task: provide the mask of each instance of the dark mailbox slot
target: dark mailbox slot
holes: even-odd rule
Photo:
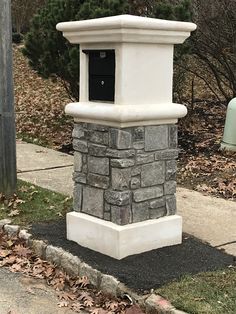
[[[83,50],[84,53],[88,54],[89,58],[89,101],[114,101],[115,87],[115,50]]]

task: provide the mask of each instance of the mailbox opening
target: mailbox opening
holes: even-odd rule
[[[105,101],[114,102],[115,90],[115,50],[83,50],[83,52],[87,54],[89,59],[89,65],[88,69],[89,73],[89,101]]]

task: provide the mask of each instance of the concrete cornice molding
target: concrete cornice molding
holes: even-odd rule
[[[77,44],[83,43],[106,42],[118,42],[163,43],[176,44],[181,43],[190,36],[190,33],[196,29],[196,25],[194,23],[164,20],[151,18],[128,15],[120,15],[118,16],[108,17],[96,19],[80,21],[64,22],[57,24],[57,30],[62,31],[64,36],[72,43]]]
[[[144,105],[125,105],[102,103],[94,102],[81,102],[77,103],[71,103],[67,105],[65,110],[67,114],[74,117],[77,121],[81,121],[99,124],[102,124],[119,127],[125,127],[143,125],[161,124],[172,123],[176,123],[178,119],[184,117],[187,113],[187,109],[184,105],[172,103]]]

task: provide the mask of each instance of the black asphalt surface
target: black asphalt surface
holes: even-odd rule
[[[202,242],[197,239],[187,235],[183,235],[183,243],[179,245],[155,250],[145,253],[128,257],[119,261],[81,246],[71,241],[66,240],[66,231],[65,220],[46,224],[33,224],[31,231],[35,238],[45,240],[52,245],[61,247],[74,255],[76,255],[82,260],[103,273],[112,275],[131,288],[137,291],[146,291],[157,288],[186,274],[196,274],[200,272],[211,271],[224,268],[230,265],[235,265],[235,258]]]

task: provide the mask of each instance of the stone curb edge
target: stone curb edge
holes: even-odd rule
[[[31,234],[27,230],[23,229],[16,225],[11,225],[11,221],[8,219],[0,220],[0,230],[2,230],[10,237],[14,237],[18,236],[20,239],[25,240],[26,244],[41,258],[50,262],[63,269],[67,274],[75,277],[78,276],[85,276],[89,278],[91,285],[100,290],[116,297],[120,297],[127,296],[132,302],[140,305],[144,309],[147,314],[187,314],[187,313],[176,309],[171,303],[162,297],[153,293],[148,295],[142,296],[139,295],[120,282],[114,277],[110,275],[104,274],[83,262],[77,257],[66,251],[61,248],[52,246],[41,240],[33,239]]]

